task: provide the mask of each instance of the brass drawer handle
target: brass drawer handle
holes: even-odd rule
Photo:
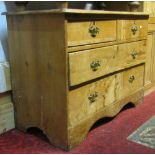
[[[90,25],[89,30],[89,32],[92,37],[96,37],[97,33],[98,35],[100,30],[99,29],[95,24],[95,22],[93,22],[93,25]]]
[[[98,92],[93,92],[95,93],[90,94],[88,97],[89,102],[91,103],[95,102],[97,97],[98,97]]]
[[[135,76],[133,74],[132,76],[130,76],[128,81],[130,82],[128,83],[133,83],[134,79],[135,81]]]
[[[131,54],[132,58],[135,59],[137,58],[135,57],[139,54],[135,51],[132,51]]]
[[[131,30],[133,34],[134,36],[138,30],[138,26],[137,25],[133,25],[131,28]]]
[[[91,71],[97,71],[100,66],[101,66],[101,62],[97,60],[98,61],[94,61],[90,64],[90,68],[93,70]]]

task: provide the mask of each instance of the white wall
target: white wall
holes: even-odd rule
[[[7,30],[6,17],[2,15],[0,15],[0,62],[5,61],[8,59],[8,50],[7,35]],[[0,13],[6,11],[6,9],[5,5],[3,1],[0,1]]]

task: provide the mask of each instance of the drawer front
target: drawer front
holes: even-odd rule
[[[114,20],[107,20],[105,21],[94,21],[96,22],[91,21],[73,22],[69,22],[67,25],[67,36],[68,46],[72,46],[83,45],[97,43],[104,42],[108,42],[116,40],[116,21]]]
[[[116,55],[117,60],[116,62],[116,66],[128,67],[134,65],[144,62],[145,62],[146,54],[146,41],[144,40],[145,41],[140,41],[128,43],[118,45],[118,51]]]
[[[115,53],[117,53],[117,46],[110,46],[108,47],[98,48],[90,50],[87,50],[80,52],[69,53],[69,61],[70,79],[70,84],[71,86],[76,85],[81,83],[95,78],[106,74],[113,71],[111,65],[112,67],[112,63],[114,63],[115,57]]]
[[[121,99],[128,96],[141,89],[143,89],[144,83],[144,65],[140,65],[142,66],[135,67],[127,70],[117,75],[118,80],[120,83],[119,97],[117,97]]]
[[[146,37],[147,36],[148,26],[148,20],[119,20],[118,23],[118,40],[121,41],[135,39],[141,39]]]
[[[74,90],[71,90],[69,93],[69,102],[68,106],[69,110],[69,120],[70,126],[72,126],[87,118],[89,116],[95,113],[95,112],[103,110],[107,105],[114,103],[114,102],[116,99],[117,88],[116,85],[116,80],[115,76],[111,76],[107,78],[105,78],[103,79],[98,81],[84,86]]]
[[[70,73],[69,71],[70,77],[70,86],[73,86],[96,78],[119,70],[128,67],[135,65],[136,65],[145,61],[146,43],[145,41],[137,41],[139,42],[135,42],[123,44],[118,45],[99,48],[89,50],[81,51],[83,52],[78,52],[70,53],[69,56],[69,67]]]

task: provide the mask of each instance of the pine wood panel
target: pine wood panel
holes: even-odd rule
[[[152,73],[153,69],[152,71],[153,62],[152,59],[153,61],[153,35],[151,34],[149,34],[147,38],[147,47],[146,58],[145,73],[145,88],[146,90],[152,87]]]
[[[67,25],[67,30],[68,46],[72,46],[81,45],[89,44],[103,42],[113,41],[116,40],[116,20],[107,20],[103,21],[89,21],[73,22],[69,22]],[[89,31],[90,27],[94,25],[95,23],[95,28],[96,26],[99,30],[99,33],[94,37],[92,37]]]
[[[14,109],[13,104],[11,100],[11,94],[9,93],[2,93],[4,94],[0,94],[0,134],[5,133],[3,132],[9,131],[9,130],[14,128],[15,127],[14,118]]]
[[[149,15],[151,16],[155,16],[155,2],[153,1],[144,1],[143,4],[143,12],[151,14]]]
[[[14,119],[14,115],[13,104],[10,100],[10,102],[4,104],[0,104],[0,134],[5,133],[5,132],[10,130],[14,128],[15,128]]]
[[[38,127],[44,131],[52,143],[59,144],[60,147],[65,148],[67,145],[67,110],[66,112],[67,104],[67,77],[65,43],[65,34],[64,27],[65,29],[64,16],[62,15],[51,15],[45,14],[47,15],[19,16],[8,17],[9,33],[10,56],[12,76],[13,93],[13,97],[15,105],[16,111],[16,125],[18,129],[24,130],[30,127]]]
[[[151,78],[152,76],[152,83],[154,87],[155,85],[155,32],[153,32],[152,35],[152,53],[151,58],[152,56],[152,63],[151,61],[152,67],[152,73]]]

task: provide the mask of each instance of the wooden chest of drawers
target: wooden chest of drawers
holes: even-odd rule
[[[40,11],[28,11],[16,13],[6,13],[8,23],[10,54],[13,94],[15,107],[16,127],[24,132],[27,128],[34,127],[38,127],[47,135],[51,143],[57,146],[65,149],[69,149],[79,144],[86,136],[89,130],[96,121],[103,117],[111,117],[116,115],[127,103],[131,102],[135,105],[139,103],[143,98],[144,70],[146,47],[146,41],[148,21],[148,15],[143,13],[113,12],[76,10],[70,9],[62,10]]]

